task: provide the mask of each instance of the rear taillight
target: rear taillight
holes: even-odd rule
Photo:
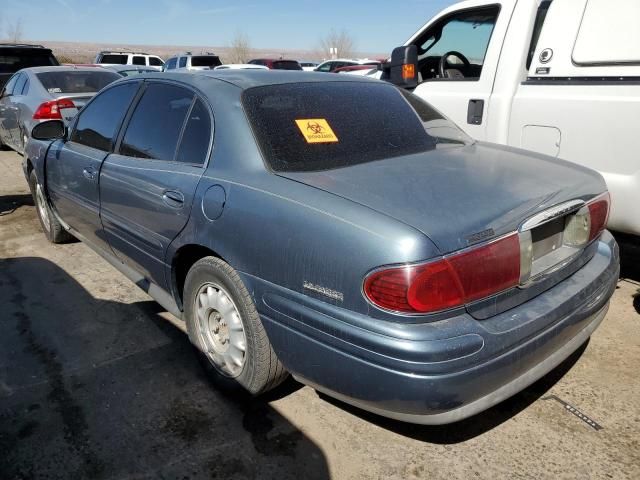
[[[42,103],[35,112],[33,116],[33,120],[45,120],[62,119],[61,110],[67,108],[76,108],[74,103],[69,99],[59,99]]]
[[[423,264],[384,268],[370,273],[364,280],[364,292],[369,301],[380,308],[402,313],[424,314],[443,310],[463,305],[518,285],[520,277],[520,246],[517,232],[487,244],[472,248]]]
[[[605,193],[597,197],[587,204],[590,216],[590,226],[589,241],[590,241],[598,237],[604,230],[608,221],[610,206],[610,196],[608,192]]]

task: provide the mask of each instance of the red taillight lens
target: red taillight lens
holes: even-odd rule
[[[520,275],[520,248],[518,235],[515,233],[491,243],[466,250],[426,264],[387,268],[373,272],[365,278],[364,291],[368,299],[375,305],[384,309],[405,313],[429,313],[455,307],[494,294],[518,284]]]
[[[35,112],[33,116],[33,120],[45,120],[62,119],[62,116],[60,110],[67,108],[75,108],[75,104],[69,99],[60,99],[42,103]]]
[[[610,204],[610,196],[608,192],[587,203],[589,209],[590,219],[590,227],[589,242],[599,236],[606,227],[608,219]]]

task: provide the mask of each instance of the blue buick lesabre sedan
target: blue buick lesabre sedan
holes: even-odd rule
[[[450,423],[477,413],[518,392],[554,368],[588,339],[604,317],[620,271],[616,242],[605,229],[610,202],[603,178],[593,171],[549,157],[473,141],[426,102],[389,84],[364,78],[288,72],[214,71],[198,75],[162,73],[121,80],[105,88],[86,105],[68,130],[56,120],[35,126],[23,163],[44,232],[53,243],[76,237],[87,243],[186,324],[189,337],[221,385],[240,385],[256,395],[278,385],[289,373],[302,383],[362,408],[400,420],[428,424]]]

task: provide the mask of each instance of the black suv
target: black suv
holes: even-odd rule
[[[53,54],[51,50],[40,45],[14,44],[0,43],[0,90],[11,76],[17,71],[24,68],[39,66],[56,66],[60,64]]]

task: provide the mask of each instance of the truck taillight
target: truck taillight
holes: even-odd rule
[[[61,110],[67,108],[75,108],[75,105],[71,99],[59,99],[42,103],[36,110],[33,116],[33,120],[47,120],[62,119]]]
[[[369,301],[380,308],[400,313],[423,314],[435,312],[459,306],[489,296],[518,285],[520,277],[520,245],[517,233],[513,233],[492,242],[421,264],[391,267],[379,269],[366,276],[364,283],[364,292]]]

